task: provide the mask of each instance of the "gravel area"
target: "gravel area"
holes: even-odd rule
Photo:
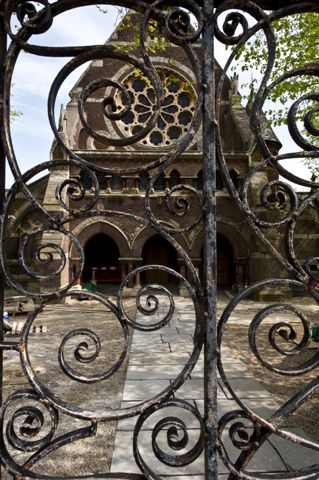
[[[102,373],[110,369],[120,357],[124,344],[122,327],[114,314],[95,301],[77,302],[71,305],[52,305],[45,308],[44,312],[35,319],[34,326],[46,326],[47,333],[30,334],[28,345],[30,362],[39,382],[46,386],[59,402],[64,402],[67,408],[97,411],[100,416],[107,411],[116,410],[120,404],[127,369],[128,355],[114,375],[100,382],[88,383],[79,382],[72,379],[61,370],[58,360],[58,351],[64,336],[75,329],[88,329],[96,333],[101,342],[101,350],[97,358],[92,363],[80,363],[74,358],[77,349],[83,358],[93,355],[95,350],[92,341],[83,335],[72,338],[67,342],[65,349],[65,360],[76,373],[90,377],[98,372]],[[57,450],[35,465],[35,472],[61,476],[74,475],[83,475],[91,472],[104,473],[109,471],[113,450],[117,421],[113,420],[99,423],[96,434],[87,438],[76,441]],[[29,387],[27,380],[21,368],[18,352],[10,351],[5,353],[5,372],[3,393],[4,400],[15,391]],[[58,429],[55,434],[55,438],[76,429],[90,426],[90,422],[60,413]],[[6,445],[18,464],[22,464],[31,456]],[[45,420],[41,433],[47,432],[51,422],[44,408]],[[134,317],[133,300],[129,299],[127,303],[127,311]],[[24,322],[26,317],[18,315],[15,321]],[[16,341],[19,337],[10,335],[5,338]],[[16,402],[8,412],[13,413],[17,407]],[[18,434],[21,426],[18,419],[16,425]],[[10,477],[3,471],[4,480]],[[83,344],[88,341],[89,349]],[[39,438],[35,436],[32,440]]]

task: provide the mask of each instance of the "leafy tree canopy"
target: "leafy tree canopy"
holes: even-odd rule
[[[315,13],[303,13],[281,18],[273,23],[276,41],[276,54],[274,66],[271,75],[270,82],[275,80],[284,74],[298,68],[302,68],[307,64],[313,64],[318,62],[319,40],[319,15]],[[264,111],[271,125],[276,126],[287,124],[289,108],[293,102],[299,99],[302,95],[317,92],[319,97],[319,76],[309,75],[300,75],[280,82],[274,89],[270,90],[267,99],[277,106]],[[242,72],[258,72],[261,76],[265,71],[269,53],[266,37],[263,31],[259,31],[241,50],[237,56],[238,61]],[[303,123],[305,114],[311,109],[318,106],[318,102],[306,100],[301,103],[296,116],[300,124],[302,133],[310,143],[319,148],[319,139],[304,128]],[[316,129],[319,125],[319,114],[314,111],[311,120]],[[319,167],[315,165],[314,160],[306,161],[310,169],[319,173]],[[259,81],[256,77],[251,84],[252,89],[258,88]]]

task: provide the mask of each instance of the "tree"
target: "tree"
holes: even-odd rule
[[[319,37],[319,15],[315,13],[301,13],[281,18],[273,22],[276,41],[276,55],[270,81],[274,81],[287,72],[300,68],[304,68],[306,64],[314,64],[318,57]],[[281,82],[273,89],[269,91],[267,98],[277,106],[264,111],[271,125],[276,126],[287,124],[288,112],[291,104],[307,93],[318,92],[319,99],[319,76],[311,75],[299,75]],[[262,75],[265,71],[268,58],[268,47],[265,34],[261,30],[241,49],[236,58],[240,63],[240,68],[243,72],[248,71],[257,72]],[[318,107],[318,101],[304,99],[297,111],[296,117],[300,124],[303,124],[305,116],[311,108]],[[302,132],[309,142],[319,148],[319,137],[301,125]],[[319,115],[315,110],[310,119],[315,129],[319,126]],[[312,171],[319,173],[319,168],[313,160],[305,160]],[[255,77],[250,85],[252,89],[256,88],[258,82]]]

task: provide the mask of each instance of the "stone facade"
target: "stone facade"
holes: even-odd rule
[[[92,61],[71,90],[69,103],[61,112],[58,128],[65,144],[70,150],[96,167],[100,190],[100,195],[93,214],[69,224],[70,231],[79,239],[88,257],[83,274],[83,281],[93,278],[104,282],[118,283],[137,266],[156,262],[169,266],[188,276],[184,263],[172,246],[157,236],[155,231],[131,220],[110,213],[116,211],[124,211],[146,218],[144,194],[148,183],[147,176],[156,172],[156,168],[145,174],[142,167],[168,153],[173,144],[188,131],[196,103],[196,82],[188,57],[181,47],[170,45],[151,58],[157,69],[165,87],[165,102],[160,118],[151,132],[136,143],[124,147],[120,145],[121,138],[138,134],[153,115],[154,91],[137,68],[115,54],[114,58],[98,58]],[[220,288],[238,289],[264,278],[285,275],[270,254],[257,240],[225,188],[221,176],[217,173],[218,284]],[[238,191],[249,168],[262,159],[249,126],[249,114],[238,94],[236,80],[226,79],[222,97],[220,123],[223,148],[231,178]],[[199,127],[191,145],[175,162],[158,176],[150,196],[152,211],[165,225],[185,227],[185,220],[167,209],[166,198],[171,189],[180,184],[202,190],[202,156],[201,127]],[[56,190],[63,181],[81,182],[86,188],[84,197],[79,199],[76,182],[73,186],[73,195],[63,197],[71,209],[84,208],[94,196],[94,190],[89,173],[73,164],[67,166],[59,164],[69,156],[54,140],[50,157],[57,165],[52,167],[48,176],[37,182],[32,187],[46,210],[64,216],[63,206],[56,201]],[[267,209],[261,205],[260,191],[267,182],[277,178],[270,169],[259,172],[252,178],[249,195],[255,214],[266,221],[273,221],[279,214],[274,205]],[[303,256],[314,255],[318,244],[317,212],[310,207],[299,225],[297,252],[302,245]],[[195,228],[174,235],[202,276],[203,225],[199,222]],[[9,255],[14,260],[25,222],[32,228],[33,209],[21,200],[12,227],[13,241]],[[79,256],[76,246],[57,234],[55,240],[67,253],[66,264],[57,281],[61,286],[70,280],[79,263]],[[102,100],[113,97],[115,106],[109,101],[104,102],[104,108],[124,111],[128,98],[115,86],[123,82],[130,94],[131,108],[120,120],[113,120],[103,115]],[[112,79],[113,84],[104,84],[86,97],[84,117],[80,119],[78,103],[83,88],[95,79]],[[106,45],[114,45],[119,50],[129,43],[131,31],[124,24],[113,33]],[[197,196],[185,190],[183,194],[191,203],[186,222],[196,221],[201,211],[200,201]],[[142,279],[139,274],[129,286],[142,282],[157,281],[175,284],[165,273],[146,273]],[[280,143],[271,130],[265,127],[265,138],[275,154],[281,148]],[[269,232],[272,243],[279,249],[284,248],[280,228]],[[96,134],[95,138],[87,133],[83,127],[84,120]],[[107,137],[119,139],[119,144],[108,145]],[[200,55],[200,42],[193,47]],[[216,76],[220,77],[221,71],[216,63]],[[99,167],[111,169],[108,173],[99,171]],[[116,172],[127,168],[126,174]],[[128,171],[141,167],[140,171]],[[308,231],[314,232],[310,239]]]

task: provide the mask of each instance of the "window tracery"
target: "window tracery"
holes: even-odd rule
[[[155,127],[147,136],[142,139],[140,143],[145,146],[158,147],[167,147],[187,133],[193,119],[196,105],[196,96],[195,91],[190,82],[180,75],[167,68],[159,68],[158,73],[163,84],[164,92],[164,101]],[[116,124],[123,135],[128,136],[134,135],[144,128],[151,117],[154,113],[155,103],[155,93],[148,79],[144,77],[137,77],[135,73],[132,73],[122,82],[129,93],[131,101],[131,106]],[[128,101],[124,94],[120,92],[116,95],[116,102],[118,110],[124,109]]]

